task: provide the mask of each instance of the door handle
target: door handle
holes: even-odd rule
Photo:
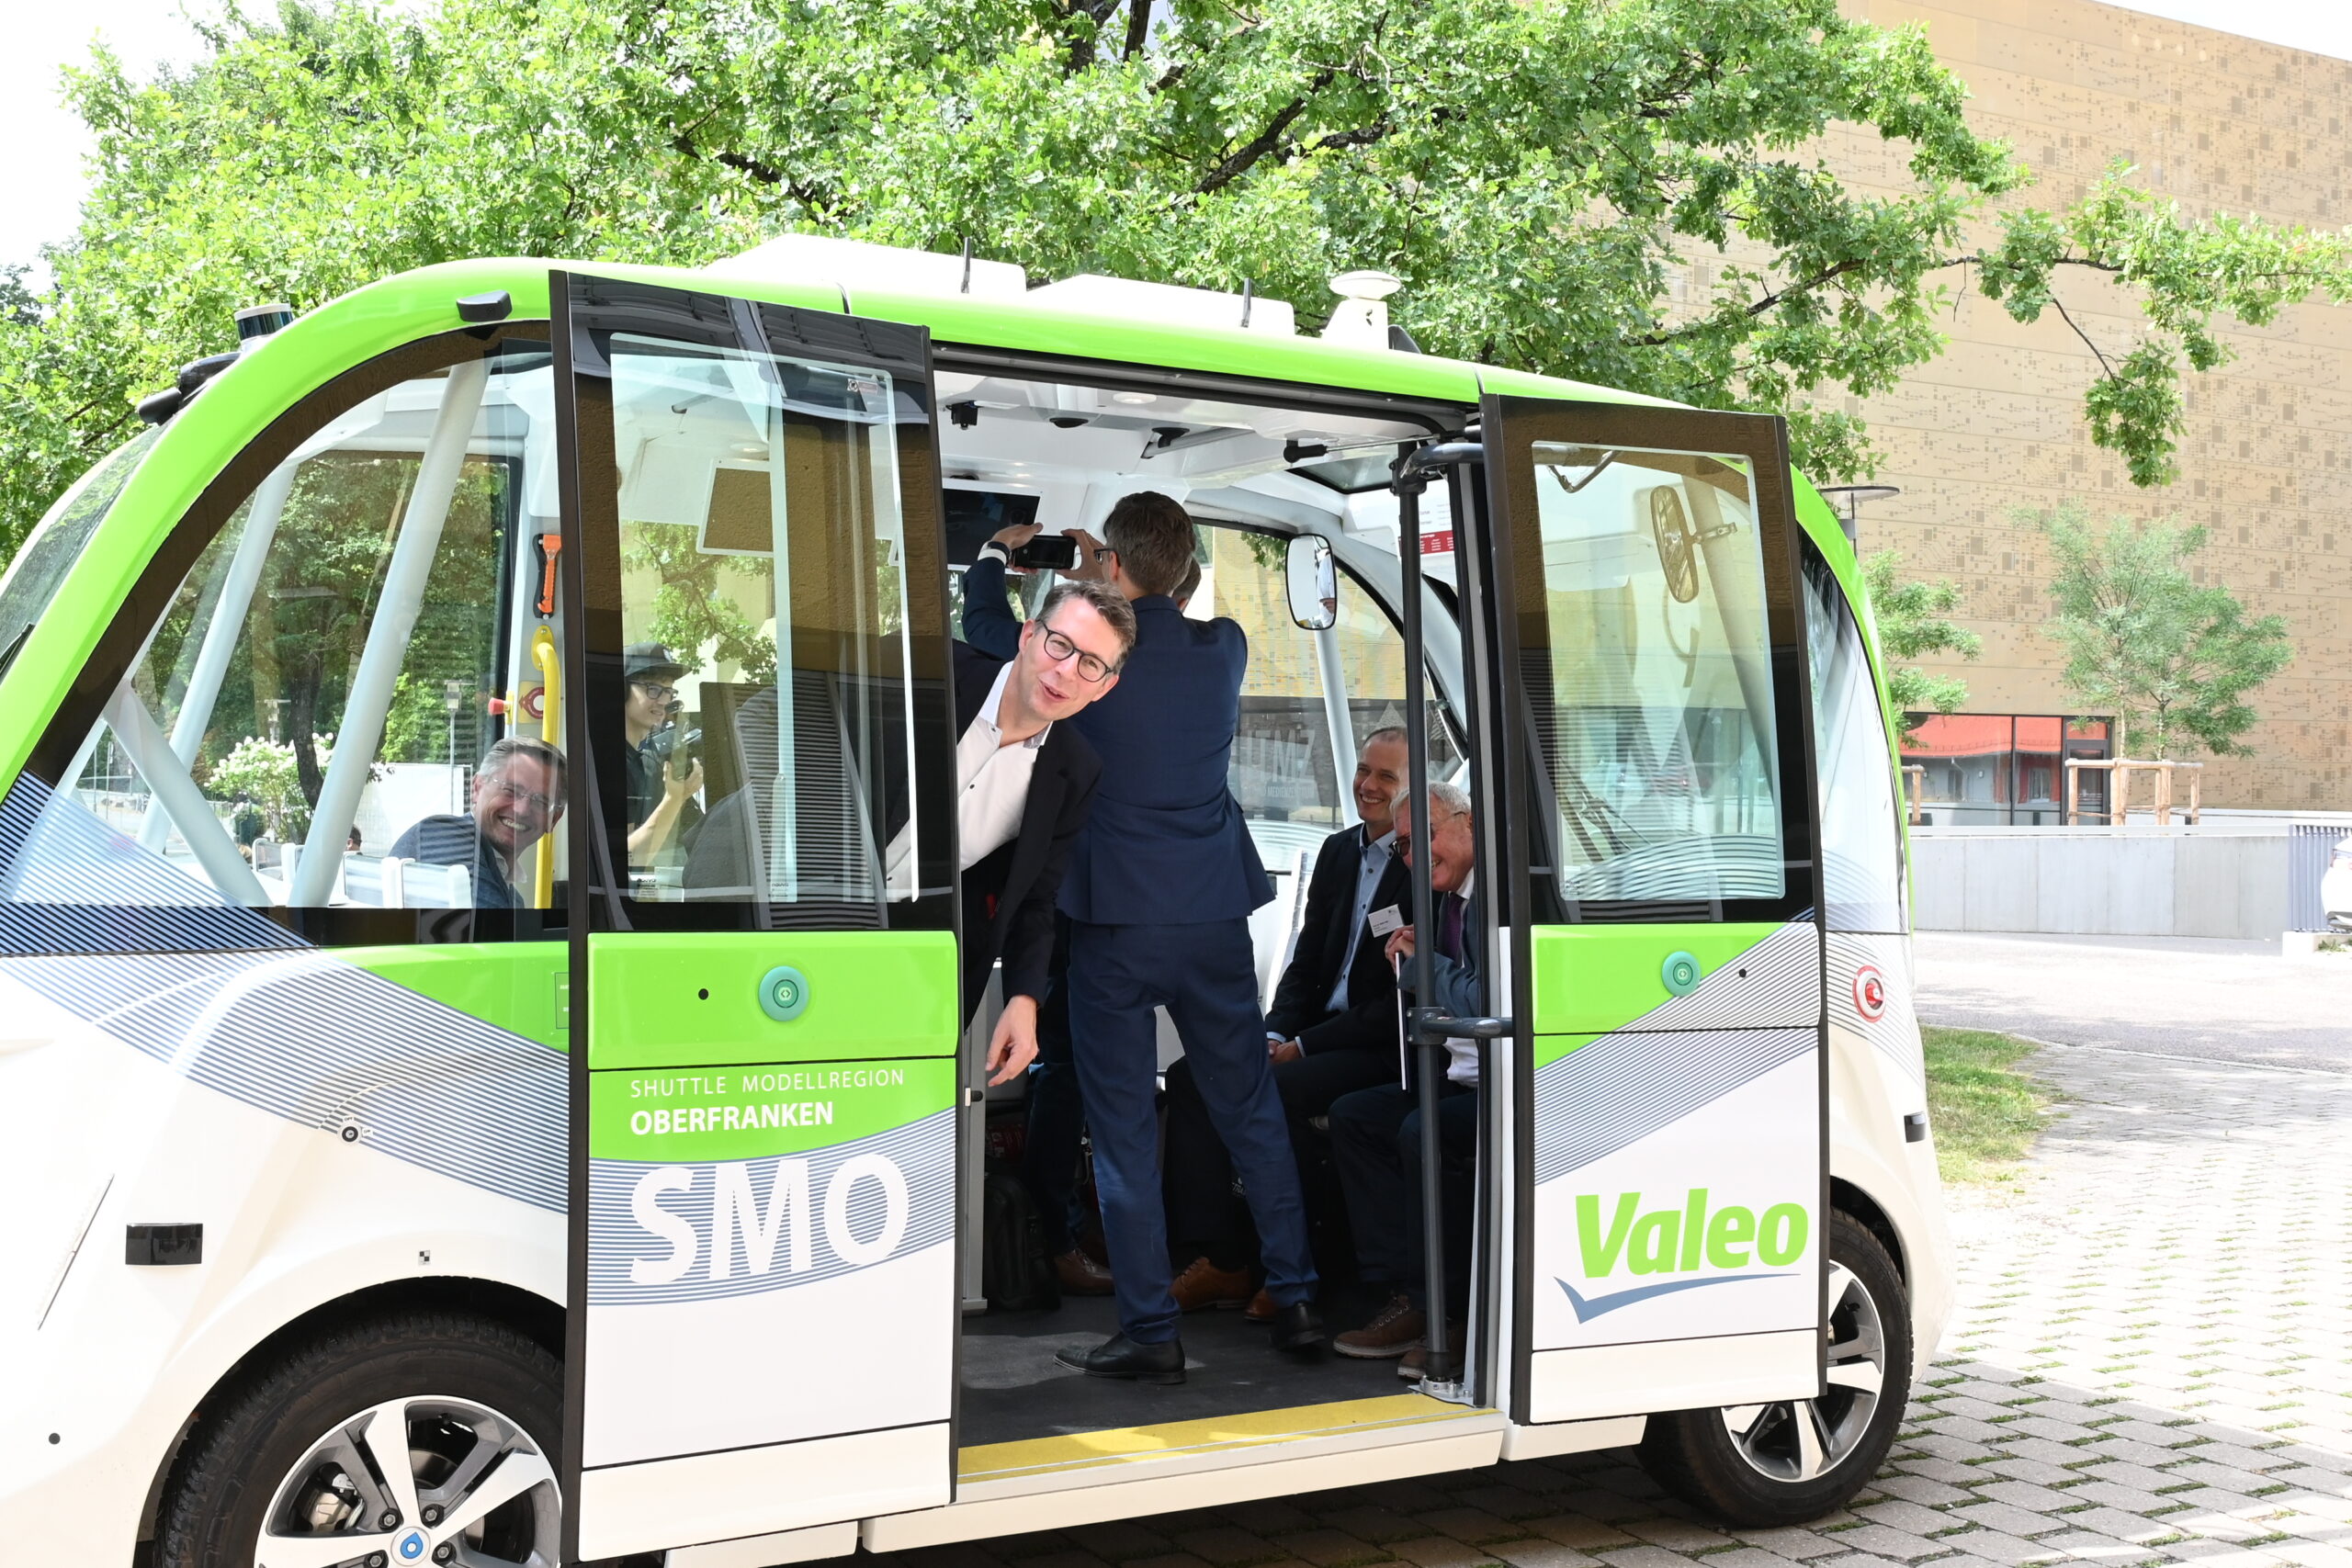
[[[1509,1037],[1515,1032],[1515,1021],[1510,1018],[1485,1016],[1459,1017],[1448,1015],[1434,1007],[1415,1007],[1411,1015],[1413,1042],[1418,1044],[1438,1044],[1451,1038],[1498,1039]]]

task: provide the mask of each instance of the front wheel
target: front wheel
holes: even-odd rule
[[[1912,1351],[1907,1298],[1900,1276],[1880,1241],[1853,1218],[1833,1213],[1828,1254],[1826,1393],[1820,1398],[1652,1416],[1639,1453],[1644,1466],[1663,1487],[1683,1500],[1737,1526],[1785,1526],[1817,1517],[1848,1503],[1877,1471],[1894,1442],[1907,1399]]]
[[[210,1409],[174,1472],[158,1524],[159,1568],[424,1568],[428,1563],[479,1568],[554,1568],[559,1561],[560,1495],[555,1463],[561,1414],[561,1364],[531,1338],[494,1321],[445,1313],[413,1312],[333,1329],[277,1358]]]

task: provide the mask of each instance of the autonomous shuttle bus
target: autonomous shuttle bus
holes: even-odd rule
[[[700,271],[481,260],[400,275],[307,313],[246,312],[241,350],[198,362],[141,410],[147,427],[59,500],[0,581],[0,1558],[30,1563],[288,1568],[637,1562],[757,1568],[1622,1446],[1693,1504],[1750,1524],[1811,1517],[1849,1499],[1883,1459],[1951,1291],[1916,1022],[1891,726],[1851,547],[1769,417],[1695,411],[1421,355],[1362,299],[1307,338],[1280,301],[1085,276],[1035,288],[1005,265],[799,238]],[[1264,994],[1283,971],[1317,846],[1356,820],[1351,771],[1370,731],[1405,726],[1419,774],[1472,796],[1491,1018],[1399,1017],[1398,1063],[1465,1037],[1482,1052],[1476,1156],[1442,1172],[1475,1199],[1426,1226],[1473,1279],[1468,1320],[1414,1362],[1284,1359],[1242,1312],[1186,1318],[1187,1377],[1165,1389],[1081,1378],[1054,1358],[1115,1327],[1104,1298],[989,1304],[991,1178],[1017,1160],[1022,1086],[988,1089],[959,999],[951,643],[976,547],[1008,523],[1089,528],[1138,490],[1176,497],[1200,524],[1194,616],[1237,619],[1251,647],[1229,782],[1278,894],[1251,921]],[[1319,1126],[1299,1144],[1331,1327],[1363,1304]],[[1052,582],[1044,570],[1011,580],[1024,615]]]

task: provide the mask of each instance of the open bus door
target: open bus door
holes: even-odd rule
[[[565,541],[556,555],[582,634],[566,649],[572,789],[571,1246],[564,1559],[573,1562],[841,1525],[884,1513],[946,1503],[952,1491],[958,1022],[952,812],[942,790],[952,739],[928,336],[922,329],[629,281],[558,274],[553,285]]]
[[[1826,1089],[1815,825],[1793,513],[1782,423],[1768,417],[1488,395],[1482,409],[1487,544],[1476,563],[1492,581],[1464,588],[1490,664],[1482,788],[1508,808],[1480,827],[1482,862],[1510,867],[1497,919],[1508,933],[1510,992],[1495,1000],[1518,1024],[1488,1070],[1506,1084],[1510,1196],[1493,1225],[1516,1264],[1506,1290],[1508,1367],[1496,1367],[1514,1420],[1528,1424],[1815,1399],[1824,1378],[1824,1244],[1827,1228]]]

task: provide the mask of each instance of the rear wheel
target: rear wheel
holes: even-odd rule
[[[1652,1416],[1640,1452],[1644,1466],[1669,1493],[1729,1522],[1754,1527],[1788,1525],[1816,1517],[1846,1504],[1879,1469],[1894,1441],[1907,1399],[1912,1351],[1907,1299],[1898,1272],[1879,1240],[1849,1215],[1834,1213],[1828,1241],[1826,1391],[1820,1398]]]
[[[417,1311],[334,1329],[280,1357],[211,1409],[175,1470],[158,1521],[156,1562],[166,1568],[400,1568],[454,1563],[465,1568],[552,1568],[559,1562],[560,1500],[555,1468],[563,1383],[559,1360],[529,1337],[493,1321],[456,1314]]]

